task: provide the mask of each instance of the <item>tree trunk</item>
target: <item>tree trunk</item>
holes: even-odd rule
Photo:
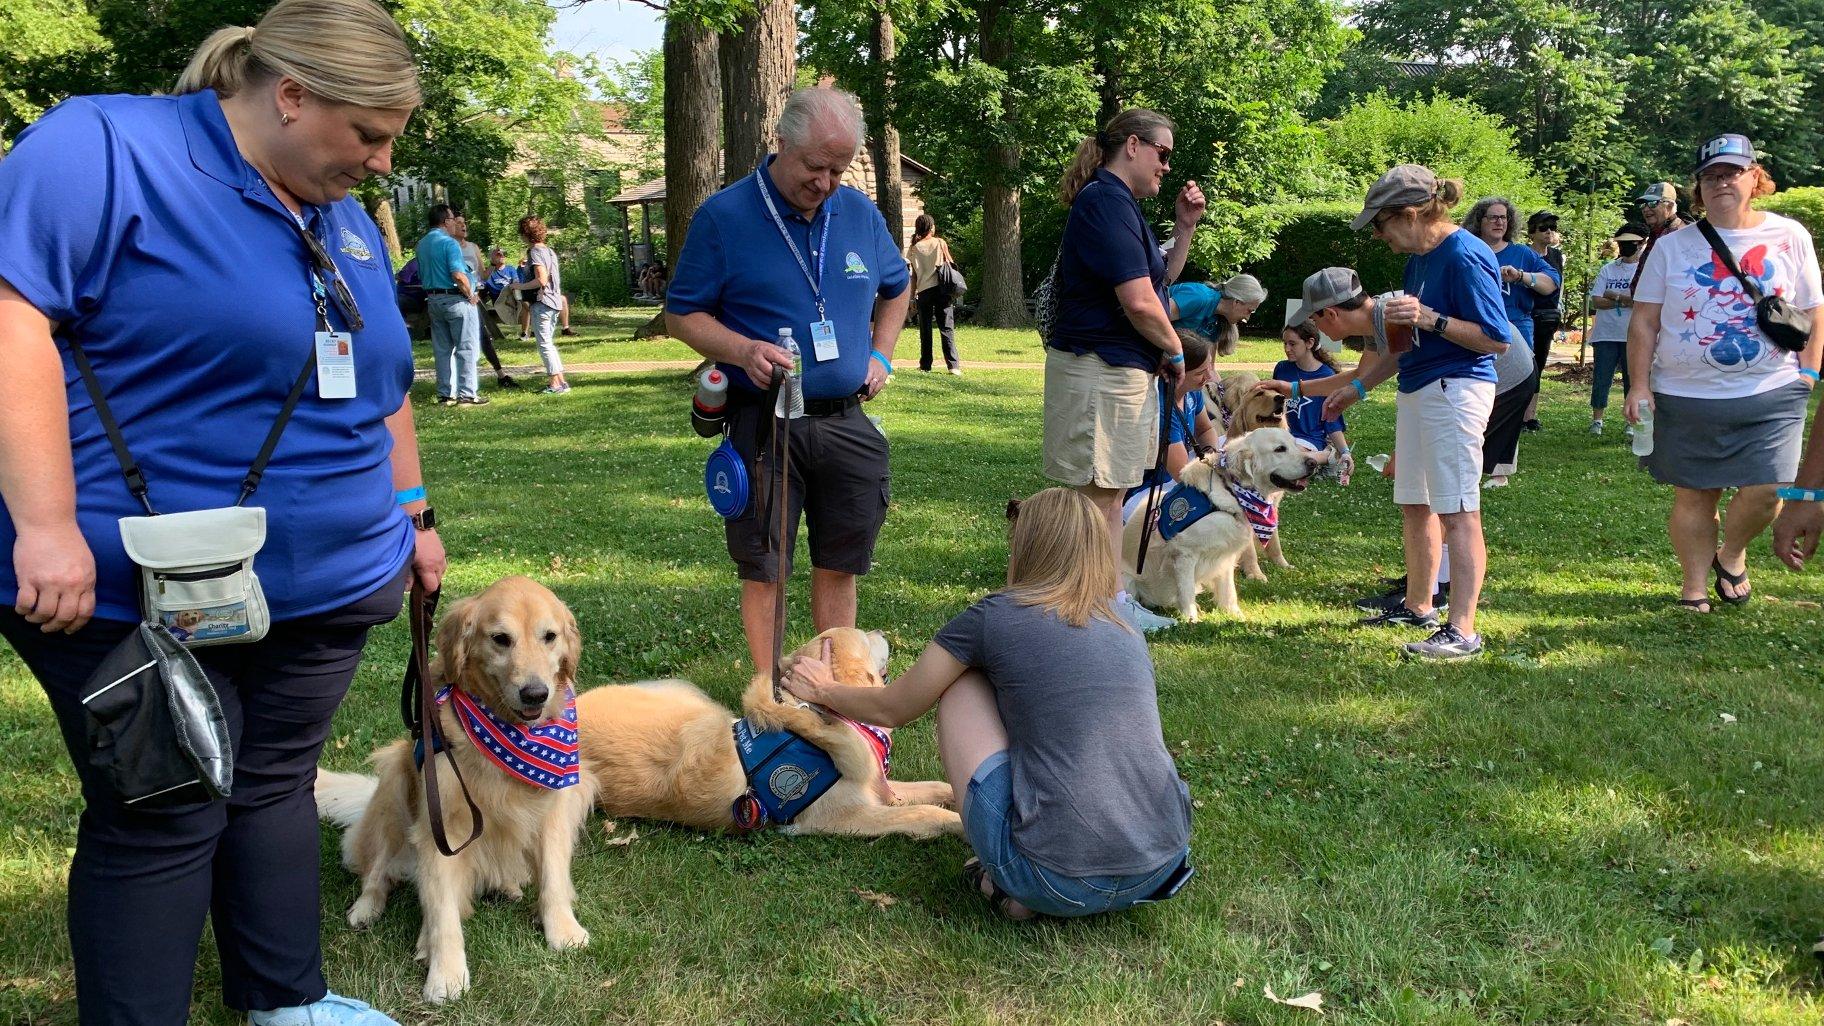
[[[1099,105],[1096,128],[1100,129],[1107,124],[1122,110],[1118,61],[1112,60],[1106,45],[1098,45],[1094,65],[1098,80],[1098,91]]]
[[[372,201],[369,212],[379,229],[390,256],[397,257],[402,253],[401,243],[397,228],[395,212],[389,198],[383,195]]]
[[[989,327],[1016,327],[1028,324],[1021,266],[1020,149],[1007,125],[1015,119],[1012,91],[1002,91],[1002,124],[988,126],[994,140],[988,145],[983,201],[983,252],[982,287],[975,322]],[[982,62],[1003,69],[1012,57],[1012,28],[1002,0],[982,4],[980,23]]]
[[[874,129],[869,143],[875,172],[876,202],[896,246],[904,247],[904,217],[902,195],[901,155],[898,130],[895,123],[894,86],[891,68],[896,48],[892,16],[884,0],[878,0],[874,15],[871,61],[875,70],[873,97],[866,114],[869,123]]]
[[[757,0],[755,8],[740,16],[732,29],[721,34],[719,56],[723,89],[724,184],[729,184],[752,172],[769,151],[772,134],[780,112],[793,86],[796,73],[795,50],[797,31],[794,0]]]
[[[664,98],[665,222],[668,264],[675,269],[694,211],[717,189],[717,139],[719,92],[716,33],[687,18],[673,17],[666,20],[663,45],[665,92]],[[636,333],[636,338],[665,335],[663,311]]]

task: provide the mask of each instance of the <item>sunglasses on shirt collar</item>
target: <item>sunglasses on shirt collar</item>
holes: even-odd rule
[[[351,331],[361,331],[364,326],[364,321],[354,297],[339,273],[332,259],[315,234],[294,222],[294,227],[305,244],[320,281],[326,283],[333,301],[344,317]]]

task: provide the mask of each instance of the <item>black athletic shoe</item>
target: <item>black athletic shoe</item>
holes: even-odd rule
[[[1465,636],[1454,624],[1445,623],[1426,641],[1409,643],[1402,647],[1405,657],[1436,661],[1454,661],[1472,658],[1482,653],[1484,647],[1481,634]]]
[[[487,397],[478,395],[471,397],[459,397],[456,403],[460,406],[478,406],[490,404],[491,400]]]
[[[502,374],[498,377],[498,386],[505,389],[518,389],[521,387],[518,381],[510,375]]]
[[[1382,594],[1360,598],[1352,604],[1357,610],[1368,613],[1380,613],[1403,607],[1406,595],[1406,584],[1402,581]],[[1441,609],[1449,606],[1449,584],[1444,584],[1432,596],[1432,607]]]
[[[1536,419],[1529,419],[1524,421],[1522,426],[1525,431],[1530,432],[1537,432],[1542,431],[1542,425],[1540,421]]]
[[[1364,627],[1393,626],[1414,627],[1434,630],[1440,623],[1435,612],[1415,613],[1402,602],[1396,606],[1378,614],[1361,619],[1357,624]]]

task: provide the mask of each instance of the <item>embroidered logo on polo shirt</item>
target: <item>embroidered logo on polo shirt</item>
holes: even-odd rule
[[[341,251],[359,261],[371,261],[374,255],[363,239],[349,229],[345,227],[340,232]]]
[[[868,275],[868,269],[856,252],[850,251],[846,253],[845,271],[850,277]]]

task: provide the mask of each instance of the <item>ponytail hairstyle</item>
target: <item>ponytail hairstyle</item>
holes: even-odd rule
[[[1210,320],[1214,328],[1208,337],[1214,347],[1216,354],[1222,356],[1232,355],[1237,346],[1239,334],[1238,326],[1219,313]]]
[[[252,86],[287,76],[324,101],[366,109],[409,110],[422,104],[415,60],[401,29],[388,12],[371,0],[279,0],[254,27],[229,27],[216,30],[198,48],[173,89],[178,96],[213,89],[221,99],[230,98]]]
[[[1168,117],[1146,108],[1129,108],[1122,111],[1109,121],[1101,131],[1082,140],[1060,184],[1058,194],[1062,204],[1070,206],[1080,190],[1107,161],[1111,155],[1122,148],[1129,136],[1137,136],[1143,140],[1151,141],[1151,135],[1161,131],[1175,131],[1175,123]]]
[[[915,221],[915,228],[912,240],[914,244],[933,234],[935,230],[935,222],[933,217],[927,213],[920,213]]]
[[[1431,200],[1413,207],[1418,218],[1423,221],[1438,222],[1451,220],[1451,212],[1464,196],[1466,191],[1466,184],[1460,179],[1438,179],[1437,191]]]
[[[1296,335],[1307,344],[1314,358],[1333,371],[1339,370],[1335,357],[1321,346],[1321,338],[1316,328],[1307,320],[1297,325],[1287,325],[1282,330]]]

